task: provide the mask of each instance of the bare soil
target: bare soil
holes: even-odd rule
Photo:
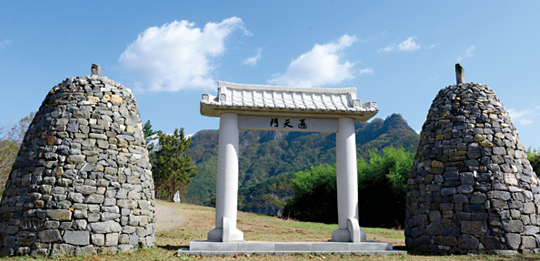
[[[156,232],[160,232],[179,228],[183,222],[183,216],[173,207],[162,204],[160,200],[156,206],[156,217],[157,215],[156,224]]]

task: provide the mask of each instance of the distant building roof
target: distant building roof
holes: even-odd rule
[[[379,111],[375,102],[368,102],[362,103],[356,96],[356,88],[343,88],[337,89],[323,88],[289,87],[261,85],[255,85],[239,84],[219,81],[218,84],[218,93],[217,97],[209,94],[203,94],[201,102],[201,114],[206,116],[219,117],[222,113],[229,112],[241,115],[264,115],[287,114],[293,116],[308,117],[333,118],[348,117],[353,118],[357,121],[365,121],[374,116]]]

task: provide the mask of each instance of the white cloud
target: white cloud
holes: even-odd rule
[[[396,45],[390,45],[384,48],[382,48],[378,50],[376,51],[380,53],[383,52],[389,52],[394,50],[395,46]]]
[[[372,69],[368,67],[369,68],[360,69],[358,73],[361,75],[362,74],[373,74],[373,69]]]
[[[273,75],[273,79],[269,80],[269,83],[293,86],[303,86],[307,87],[329,85],[337,84],[345,80],[354,78],[354,63],[347,61],[342,61],[344,58],[342,51],[353,44],[358,39],[354,36],[344,35],[336,42],[331,42],[323,45],[315,44],[313,48],[308,52],[301,55],[291,62],[285,73],[281,75],[277,74]],[[367,68],[360,70],[359,74],[366,73],[372,73],[373,69]]]
[[[248,65],[255,66],[260,58],[261,58],[261,53],[262,49],[260,48],[257,49],[257,54],[254,56],[247,58],[244,61],[243,59],[242,65]]]
[[[422,47],[414,41],[418,38],[414,37],[409,37],[404,41],[400,43],[397,46],[396,44],[388,45],[387,47],[379,49],[377,52],[382,52],[401,51],[399,52],[408,51],[410,52],[418,50]]]
[[[464,55],[463,56],[459,56],[457,60],[459,63],[462,59],[466,58],[469,58],[473,56],[475,48],[475,46],[471,46],[467,48]]]
[[[420,49],[420,45],[418,45],[415,41],[416,37],[409,37],[408,39],[402,42],[398,45],[398,50],[401,51],[415,51],[419,49]]]
[[[431,49],[438,45],[438,43],[434,44],[433,44],[428,47],[424,48],[427,49]]]
[[[211,74],[214,68],[211,60],[225,51],[225,39],[236,29],[242,29],[246,35],[250,35],[241,19],[236,17],[231,17],[219,23],[208,22],[203,29],[195,27],[194,23],[185,20],[177,21],[158,27],[151,27],[147,29],[138,36],[137,40],[130,44],[122,54],[119,60],[121,67],[136,73],[140,76],[148,90],[155,91],[175,91],[188,88],[214,88],[215,82]]]
[[[514,123],[517,122],[522,125],[525,125],[533,123],[533,122],[530,117],[537,115],[540,110],[540,106],[535,106],[535,107],[527,109],[522,110],[510,109],[507,110],[511,118]]]
[[[12,40],[7,39],[9,40],[5,40],[1,42],[0,43],[0,49],[4,49],[5,47],[11,43],[12,43]]]

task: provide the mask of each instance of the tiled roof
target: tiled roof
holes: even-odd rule
[[[283,113],[290,112],[298,112],[303,114],[322,113],[369,114],[372,116],[379,112],[375,102],[370,102],[362,103],[356,96],[356,88],[343,88],[339,89],[321,88],[291,87],[238,84],[220,81],[218,84],[218,93],[217,97],[209,94],[203,94],[201,102],[201,114],[208,116],[219,116],[223,110],[232,111],[262,110],[268,113],[275,112]]]

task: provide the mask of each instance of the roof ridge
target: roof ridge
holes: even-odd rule
[[[254,91],[259,90],[263,90],[275,92],[289,92],[312,93],[335,94],[352,94],[356,95],[356,88],[352,87],[344,88],[330,88],[308,87],[304,87],[282,86],[262,85],[248,84],[240,84],[222,81],[218,81],[218,89],[224,88],[228,89],[243,90],[249,90]]]

